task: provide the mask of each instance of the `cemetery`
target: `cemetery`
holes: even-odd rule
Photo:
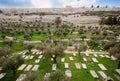
[[[8,9],[0,8],[0,81],[120,81],[120,7],[116,8],[100,7],[99,6],[95,7],[92,5],[91,7],[87,7],[73,8],[70,5],[65,8],[44,8],[36,9],[32,8],[26,9],[22,8],[16,9],[18,8]]]

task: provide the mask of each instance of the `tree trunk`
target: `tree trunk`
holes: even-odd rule
[[[31,52],[31,49],[28,49],[29,53]]]
[[[16,70],[13,70],[13,77],[17,76],[16,75]]]
[[[120,61],[119,59],[117,69],[120,69]]]
[[[53,62],[56,63],[57,63],[56,57],[53,57]]]

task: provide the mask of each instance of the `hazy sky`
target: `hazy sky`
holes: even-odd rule
[[[60,7],[65,7],[66,5],[70,5],[74,7],[81,7],[85,6],[90,7],[92,4],[96,6],[97,5],[103,6],[107,5],[111,7],[116,6],[116,7],[120,7],[120,0],[0,0],[0,7],[7,8],[18,8],[18,7],[22,8],[26,7],[24,8],[32,8],[30,7],[35,8],[45,8]]]

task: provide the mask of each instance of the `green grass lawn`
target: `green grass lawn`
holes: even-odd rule
[[[15,52],[25,50],[25,48],[21,43],[17,43],[15,41],[11,47],[12,51]],[[0,47],[4,47],[9,45],[6,44],[2,44],[4,43],[0,42]]]
[[[116,72],[114,70],[117,64],[116,61],[114,61],[108,58],[103,58],[98,55],[99,56],[95,58],[99,61],[98,63],[94,63],[91,58],[95,57],[94,56],[93,54],[90,54],[89,57],[84,54],[79,55],[75,56],[74,56],[71,54],[66,54],[65,57],[65,63],[69,63],[69,68],[72,72],[72,76],[71,81],[103,81],[102,77],[98,74],[98,71],[102,71],[101,70],[98,66],[97,64],[99,63],[104,65],[108,70],[104,71],[106,75],[111,77],[115,80],[113,81],[119,81],[115,78],[114,74],[115,76]],[[46,72],[47,73],[53,72],[52,71],[52,63],[50,59],[48,58],[44,58],[46,59],[42,59],[40,62],[39,64],[38,62],[40,74],[39,76],[44,76]],[[21,73],[27,73],[24,71],[18,71],[16,77],[16,78],[12,78],[12,73],[9,73],[2,79],[0,81],[16,81],[16,79]],[[36,54],[31,54],[29,55],[34,55],[34,58],[31,60],[25,60],[25,64],[30,65],[28,64],[33,64],[33,65],[37,64],[35,62],[35,60],[40,56]],[[68,70],[64,68],[64,63],[61,63],[60,58],[58,58],[57,61],[58,61],[57,65],[57,69],[59,69],[64,72],[66,71],[64,70]],[[75,64],[76,63],[85,63],[87,65],[88,69],[88,70],[86,70],[81,67],[81,69],[76,69]],[[95,79],[90,75],[89,70],[94,70],[96,71],[99,77],[98,79]],[[88,62],[83,61],[83,57],[85,57],[90,60],[86,61]],[[74,57],[74,61],[70,61],[69,58],[70,57]]]

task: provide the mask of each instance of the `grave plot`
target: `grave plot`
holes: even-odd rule
[[[22,64],[18,69],[19,70],[23,70],[27,65],[26,64]]]
[[[107,70],[105,66],[102,64],[98,64],[98,65],[101,69],[102,70]]]
[[[65,58],[61,58],[61,62],[64,62],[65,60]]]
[[[99,61],[95,58],[92,58],[93,62],[97,62],[96,63]]]
[[[32,69],[32,71],[37,71],[39,67],[39,65],[34,65]]]
[[[98,73],[103,77],[101,78],[106,79],[107,77],[107,75],[102,71],[98,71]]]
[[[2,79],[6,74],[7,73],[0,73],[0,79]]]
[[[57,68],[57,65],[55,64],[52,65],[52,69],[54,72]]]
[[[75,59],[73,57],[69,57],[70,61],[73,61]]]
[[[69,64],[68,63],[64,63],[65,68],[69,68]]]
[[[33,66],[34,65],[28,65],[25,69],[25,71],[29,71]]]
[[[26,78],[26,74],[21,74],[17,79],[16,81],[21,81],[25,79]]]
[[[70,70],[66,70],[65,73],[66,76],[70,78],[72,77],[72,72]]]
[[[87,69],[87,68],[86,64],[82,64],[83,69]]]
[[[82,59],[85,61],[87,61],[87,59],[85,58]]]
[[[76,69],[80,69],[81,67],[79,63],[75,63],[75,65]]]
[[[90,74],[91,74],[93,78],[99,78],[97,74],[94,70],[90,70]]]

